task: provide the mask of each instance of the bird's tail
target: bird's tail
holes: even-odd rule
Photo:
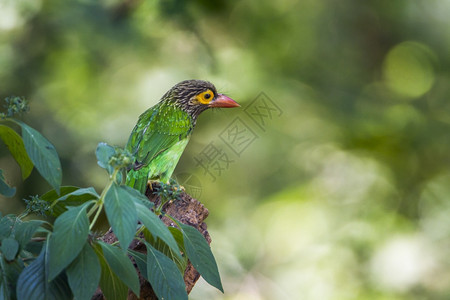
[[[127,175],[126,184],[127,185],[139,191],[143,194],[145,194],[147,188],[148,176],[148,172],[142,169],[136,170],[131,169],[133,170],[128,171]]]

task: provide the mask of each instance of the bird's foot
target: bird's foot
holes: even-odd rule
[[[159,181],[157,180],[148,180],[147,184],[151,192],[155,191],[154,190],[153,185],[155,183],[159,183]]]

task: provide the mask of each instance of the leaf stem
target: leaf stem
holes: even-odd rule
[[[139,234],[145,229],[145,227],[143,224],[136,232],[135,234],[136,238],[139,238]]]
[[[103,190],[99,198],[94,206],[94,207],[98,207],[95,215],[90,225],[89,229],[92,230],[103,208],[104,200],[107,193],[115,181],[118,173],[121,169],[114,169],[113,173],[110,175],[110,179],[107,185]],[[93,212],[94,211],[90,210],[88,216],[90,216]]]
[[[97,209],[99,206],[99,204],[98,199],[92,207],[88,212],[87,214],[89,218],[90,217],[91,217]]]
[[[30,214],[30,211],[27,209],[26,209],[16,217],[20,220],[24,220],[22,219],[26,217]]]

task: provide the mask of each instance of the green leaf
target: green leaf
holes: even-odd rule
[[[18,247],[25,249],[29,243],[30,240],[36,231],[37,231],[41,228],[40,226],[46,221],[38,220],[22,221],[14,215],[8,215],[0,219],[0,240],[10,237],[15,239],[18,243]],[[39,248],[39,250],[37,254],[41,253]]]
[[[68,193],[63,195],[54,201],[56,202],[52,208],[51,215],[55,215],[60,212],[66,211],[67,207],[74,206],[78,206],[88,201],[92,200],[96,200],[100,197],[92,186],[87,188],[78,188]]]
[[[97,162],[99,166],[107,170],[109,174],[113,174],[113,167],[109,165],[109,161],[112,155],[114,155],[116,151],[115,151],[114,147],[111,146],[105,143],[102,142],[98,144],[96,151],[96,155],[98,162]]]
[[[22,260],[15,260],[7,263],[0,257],[0,272],[1,276],[0,281],[0,299],[17,299],[16,294],[16,290],[17,280],[24,267]]]
[[[6,197],[12,197],[15,195],[16,189],[15,187],[11,187],[6,183],[3,174],[3,172],[0,168],[0,194],[5,196]]]
[[[97,199],[100,197],[92,186],[87,188],[79,188],[67,194],[63,195],[56,200],[59,201],[64,201],[70,197],[71,196],[75,196],[88,195],[93,196],[89,198],[96,199]]]
[[[102,291],[104,295],[107,300],[122,300],[127,298],[128,291],[128,287],[123,283],[107,262],[103,253],[102,247],[98,244],[94,244],[93,247],[100,262],[101,269],[100,286]]]
[[[24,249],[26,251],[30,253],[30,255],[32,255],[37,256],[40,252],[42,250],[43,242],[41,241],[32,241],[28,243],[27,243]]]
[[[54,224],[54,229],[49,239],[49,279],[51,280],[55,277],[76,258],[86,243],[89,232],[89,221],[86,212],[86,206],[91,203],[88,203],[84,205],[76,207],[69,207],[67,211],[57,218]]]
[[[62,173],[60,161],[56,150],[52,144],[43,136],[39,132],[22,122],[17,120],[14,121],[22,127],[22,136],[25,148],[29,157],[38,171],[51,186],[59,193],[59,189],[62,181]]]
[[[183,272],[186,268],[188,261],[187,256],[181,256],[180,258],[179,252],[175,252],[165,243],[158,237],[155,242],[151,243],[153,247],[164,254],[176,263],[180,271]],[[181,252],[181,253],[185,253],[183,238],[183,235],[180,230],[174,227],[168,227],[168,228],[174,237]]]
[[[73,186],[62,186],[60,189],[60,195],[54,190],[49,191],[39,198],[53,205],[51,211],[48,211],[48,214],[56,217],[67,211],[67,207],[72,206],[78,206],[90,200],[97,199],[99,196],[92,187],[88,188],[81,188]]]
[[[178,223],[182,231],[184,239],[184,244],[186,251],[188,257],[194,267],[201,275],[207,282],[218,289],[223,292],[223,288],[215,259],[211,251],[210,247],[202,234],[198,230],[191,226],[180,223]]]
[[[9,215],[6,215],[0,219],[0,240],[10,236],[13,231],[14,226],[17,221],[18,220],[16,216],[11,214],[7,214]]]
[[[176,241],[181,253],[185,253],[184,242],[183,234],[181,230],[175,227],[168,227],[169,230]]]
[[[22,248],[24,248],[38,229],[44,222],[45,221],[37,220],[29,220],[31,221],[21,222],[15,225],[15,237],[16,239],[19,243]]]
[[[147,249],[147,272],[149,279],[149,281],[155,293],[159,299],[176,300],[188,299],[185,284],[182,276],[176,264],[165,255],[154,248],[148,243],[146,243]]]
[[[121,187],[126,190],[130,196],[131,197],[133,197],[133,201],[139,203],[137,204],[142,204],[146,206],[148,210],[154,207],[154,203],[149,200],[146,196],[137,190],[131,187],[125,185]]]
[[[5,257],[6,261],[11,261],[15,259],[16,256],[19,249],[19,245],[18,241],[13,238],[6,238],[1,241],[0,251],[2,252]]]
[[[85,299],[87,300],[91,299],[99,284],[101,273],[101,268],[99,260],[95,252],[87,242],[77,257],[69,266],[66,271],[69,284],[74,295],[77,300],[81,300]]]
[[[131,261],[128,257],[125,252],[114,246],[101,242],[100,242],[103,252],[105,258],[111,268],[116,275],[138,296],[140,295],[140,288],[139,279],[136,271]]]
[[[51,203],[53,202],[62,196],[63,196],[76,190],[80,188],[79,187],[73,186],[61,186],[60,188],[60,192],[59,194],[53,189],[47,192],[40,197],[40,199],[44,200],[47,202]]]
[[[0,137],[4,142],[11,154],[19,165],[21,169],[22,175],[22,179],[26,179],[31,173],[33,168],[33,164],[28,155],[25,148],[24,143],[22,139],[13,129],[9,127],[4,125],[0,125]]]
[[[137,210],[138,218],[147,229],[151,232],[153,236],[158,237],[162,240],[173,250],[174,254],[181,258],[180,251],[176,242],[174,238],[169,230],[159,217],[157,216],[144,205],[135,201],[136,208]]]
[[[122,249],[127,249],[134,237],[137,225],[137,213],[133,198],[123,186],[119,186],[114,182],[105,196],[104,206],[107,217],[110,224],[121,245]]]
[[[48,251],[47,247],[43,247],[40,254],[30,265],[26,267],[20,275],[17,281],[17,299],[50,300],[48,299],[57,300],[68,300],[72,299],[72,294],[65,275],[63,273],[52,281],[48,281],[48,268],[47,270],[48,259],[47,255]]]
[[[146,254],[136,251],[128,249],[128,253],[133,257],[140,272],[143,277],[148,281],[147,270],[147,258]]]

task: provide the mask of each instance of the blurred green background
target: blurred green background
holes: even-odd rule
[[[208,111],[201,116],[192,139],[175,172],[180,182],[211,210],[207,220],[225,289],[224,295],[200,280],[190,296],[195,299],[450,299],[450,0],[389,0],[217,1],[82,0],[76,1],[38,0],[0,0],[0,98],[12,95],[24,96],[31,101],[31,111],[23,119],[40,131],[55,145],[63,161],[63,185],[94,186],[99,192],[107,181],[107,174],[96,165],[95,148],[100,141],[123,146],[139,115],[157,102],[165,91],[181,80],[195,78],[208,80],[241,104],[242,108]],[[21,211],[23,199],[50,189],[35,170],[30,178],[22,183],[19,168],[1,143],[0,165],[7,180],[19,189],[15,199],[1,198],[2,213]],[[216,160],[204,160],[213,154]]]

